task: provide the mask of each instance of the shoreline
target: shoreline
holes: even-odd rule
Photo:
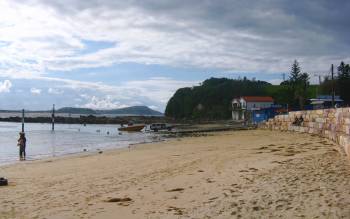
[[[80,153],[84,153],[86,151],[95,152],[111,149],[126,147],[130,144],[147,142],[158,141],[161,136],[157,136],[152,133],[119,133],[115,125],[90,125],[86,126],[78,125],[57,125],[54,132],[51,131],[51,126],[41,124],[27,123],[25,129],[28,142],[27,149],[27,161],[50,158],[57,156],[63,156]],[[19,149],[16,145],[18,137],[18,132],[21,128],[21,123],[12,124],[0,122],[1,127],[0,140],[2,145],[0,149],[0,166],[11,164],[19,162],[19,157],[18,153]]]
[[[348,160],[338,152],[339,147],[328,140],[306,134],[275,132],[264,130],[250,130],[237,132],[219,132],[208,136],[176,138],[163,142],[138,145],[130,150],[127,148],[105,151],[101,154],[82,155],[74,157],[63,157],[53,160],[42,160],[29,164],[21,163],[1,168],[1,173],[9,179],[10,186],[0,188],[3,198],[0,208],[0,214],[5,218],[25,217],[30,218],[113,218],[117,216],[121,218],[177,218],[181,217],[204,218],[276,217],[329,217],[350,215],[350,198],[348,192],[350,184],[350,166]]]
[[[97,154],[100,152],[117,150],[125,148],[129,148],[130,146],[137,145],[149,144],[161,142],[165,142],[174,139],[190,137],[202,137],[215,135],[215,133],[218,133],[236,131],[234,132],[241,131],[252,130],[256,128],[255,126],[250,126],[246,127],[240,126],[236,126],[234,127],[225,127],[203,128],[198,128],[187,130],[187,129],[170,132],[161,132],[155,134],[156,139],[152,138],[152,140],[148,142],[144,141],[142,142],[130,143],[119,148],[110,148],[102,149],[96,148],[92,151],[86,150],[88,151],[81,151],[58,155],[55,156],[51,155],[47,155],[42,157],[30,159],[24,162],[31,162],[55,158],[77,156],[85,154]],[[22,162],[22,161],[17,160],[12,162],[6,163],[0,163],[0,167],[2,166],[11,165]],[[110,125],[109,123],[104,125]]]
[[[0,169],[3,167],[10,166],[22,163],[26,164],[30,164],[39,162],[41,161],[46,162],[49,160],[53,160],[66,159],[78,157],[82,156],[82,157],[99,155],[99,154],[116,151],[129,149],[133,146],[144,145],[157,143],[164,142],[168,141],[169,138],[164,138],[160,140],[153,140],[149,142],[144,142],[130,143],[127,145],[117,148],[109,148],[101,149],[97,148],[92,151],[87,150],[87,151],[82,150],[84,151],[75,152],[59,155],[54,156],[50,155],[38,158],[28,159],[24,161],[17,160],[12,162],[6,163],[0,163]]]

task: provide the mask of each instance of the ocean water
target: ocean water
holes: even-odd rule
[[[51,157],[61,156],[69,154],[93,152],[106,149],[113,149],[126,147],[130,144],[152,142],[156,137],[151,133],[140,132],[132,133],[119,132],[118,129],[119,125],[89,125],[84,126],[79,124],[55,124],[55,131],[51,132],[51,124],[29,123],[25,123],[25,130],[27,141],[26,153],[27,155],[27,160],[33,160]],[[0,165],[17,162],[19,159],[19,149],[17,146],[17,140],[19,137],[19,133],[21,130],[21,123],[0,122]]]

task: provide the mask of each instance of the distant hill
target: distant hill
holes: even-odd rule
[[[133,106],[131,107],[127,107],[118,109],[104,110],[96,110],[88,108],[68,107],[64,107],[56,110],[55,112],[58,113],[72,114],[91,115],[100,115],[105,114],[109,115],[126,116],[163,116],[163,113],[153,110],[146,106]],[[18,110],[0,110],[0,113],[19,113],[22,111]],[[49,110],[37,111],[26,110],[26,112],[37,113],[50,113],[53,111]]]
[[[164,115],[160,112],[153,110],[146,106],[133,106],[131,107],[127,107],[118,109],[104,110],[95,110],[87,108],[81,108],[67,107],[61,108],[56,111],[58,113],[62,113],[81,114],[89,114],[93,115],[104,114],[127,115],[148,116],[162,116]]]
[[[87,108],[82,108],[68,107],[64,107],[62,108],[61,108],[57,110],[56,109],[56,113],[62,113],[79,114],[97,114],[97,112],[95,110]]]
[[[97,110],[97,113],[100,114],[111,114],[128,115],[147,115],[158,116],[162,116],[163,114],[157,111],[153,110],[146,106],[131,106],[133,107],[119,108],[121,109],[103,110]]]

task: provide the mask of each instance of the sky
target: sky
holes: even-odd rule
[[[299,61],[303,71],[308,72],[312,82],[316,83],[319,74],[328,75],[331,64],[339,64],[341,60],[350,63],[350,12],[350,1],[346,0],[254,0],[97,0],[0,0],[0,109],[28,109],[35,110],[50,109],[53,103],[57,106],[87,107],[97,109],[108,109],[139,105],[146,105],[153,109],[163,112],[167,102],[178,88],[196,86],[205,79],[212,77],[237,78],[241,77],[254,78],[276,84],[281,82],[283,73],[289,74],[291,64],[295,59]]]

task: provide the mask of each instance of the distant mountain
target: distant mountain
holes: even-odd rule
[[[96,110],[88,108],[66,107],[61,108],[56,110],[55,112],[58,113],[74,114],[97,115],[105,114],[109,115],[130,116],[163,116],[164,114],[160,112],[153,110],[146,106],[133,106],[131,107],[127,107],[118,109],[104,110]],[[0,113],[19,113],[22,111],[20,110],[0,110]],[[26,112],[35,113],[50,113],[53,111],[49,110],[45,110],[41,111],[35,110],[36,111],[26,110]]]
[[[82,108],[68,107],[65,107],[61,108],[57,110],[56,109],[56,113],[62,113],[79,114],[98,114],[95,110],[87,108]]]
[[[125,114],[132,115],[149,115],[158,116],[162,116],[163,114],[157,111],[153,110],[146,106],[131,106],[133,107],[119,108],[121,109],[103,110],[98,110],[96,111],[100,114],[112,114],[127,115]]]
[[[133,107],[128,107],[124,108],[107,110],[95,110],[87,108],[81,108],[67,107],[61,108],[56,111],[58,113],[62,113],[81,114],[89,114],[93,115],[104,114],[128,115],[132,115],[143,116],[141,115],[148,116],[163,116],[163,114],[157,111],[153,110],[146,106],[131,106]]]

